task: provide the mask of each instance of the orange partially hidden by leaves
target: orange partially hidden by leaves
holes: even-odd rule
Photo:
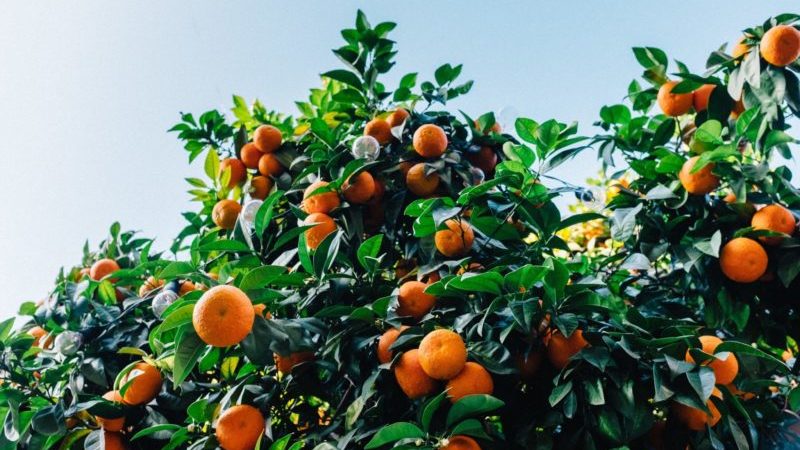
[[[218,418],[216,425],[215,435],[220,446],[225,450],[252,450],[265,430],[265,421],[261,412],[256,408],[249,405],[236,405],[224,411]]]
[[[766,32],[763,36],[760,43],[760,52],[765,61],[775,66],[783,67],[793,63],[800,57],[800,31],[793,27],[788,25],[777,25]]]
[[[338,194],[334,191],[328,191],[315,193],[315,191],[329,185],[327,181],[318,180],[309,185],[305,190],[301,207],[307,213],[328,213],[340,205],[340,200]]]
[[[672,93],[673,88],[679,83],[676,81],[666,81],[660,88],[657,95],[657,101],[659,106],[665,115],[675,117],[683,115],[689,112],[693,105],[693,95],[691,92],[685,93]]]
[[[150,275],[140,287],[138,293],[140,297],[144,297],[149,293],[165,285],[165,280],[157,279]]]
[[[216,203],[212,211],[212,220],[219,228],[226,230],[231,230],[235,227],[236,221],[241,211],[242,207],[238,202],[228,199],[223,199]]]
[[[410,115],[408,111],[403,108],[399,108],[394,111],[386,118],[386,122],[393,128],[401,125]]]
[[[253,143],[262,153],[274,153],[280,146],[282,142],[282,135],[279,129],[271,125],[260,125],[255,131],[253,137]]]
[[[393,357],[393,352],[390,348],[396,341],[400,334],[410,327],[406,326],[402,326],[398,328],[392,328],[383,333],[379,339],[377,347],[377,356],[380,363],[383,364],[390,362]]]
[[[435,172],[428,174],[430,175],[425,175],[426,167],[424,163],[418,163],[411,167],[406,174],[406,186],[411,192],[419,196],[424,197],[431,195],[437,190],[440,182],[440,176]]]
[[[692,94],[693,96],[693,105],[694,109],[698,112],[705,111],[708,107],[710,96],[716,85],[712,84],[706,84],[695,90]]]
[[[120,270],[120,267],[116,261],[108,258],[104,258],[97,261],[91,266],[90,270],[89,275],[92,280],[99,281],[114,272]],[[116,279],[110,279],[111,283],[116,282]]]
[[[423,291],[427,288],[427,284],[417,281],[408,281],[400,286],[398,297],[398,305],[396,313],[400,316],[410,316],[417,320],[419,320],[429,312],[434,306],[436,301],[436,297]]]
[[[795,232],[796,220],[792,213],[786,208],[778,204],[772,204],[764,207],[757,211],[753,216],[751,220],[751,225],[754,230],[767,230],[791,235]],[[783,239],[780,237],[760,237],[761,241],[771,245],[779,244]]]
[[[47,348],[48,344],[52,344],[52,339],[47,339],[43,344],[40,340],[49,333],[43,328],[39,326],[34,326],[26,332],[31,336],[34,337],[34,342],[33,340],[32,346],[36,347],[41,345],[42,348]]]
[[[206,291],[194,307],[192,320],[194,328],[201,340],[207,344],[216,347],[225,347],[237,344],[243,340],[251,331],[255,318],[255,313],[249,297],[242,291],[234,286],[224,285],[218,285]]]
[[[471,395],[481,394],[492,395],[494,387],[492,378],[488,371],[482,366],[474,362],[467,362],[460,373],[449,381],[446,386],[449,399],[454,403],[466,396]]]
[[[443,329],[437,329],[427,334],[422,340],[419,345],[419,360],[420,364],[427,375],[434,379],[441,380],[449,380],[455,377],[464,369],[467,357],[467,352],[465,344],[461,336],[451,330]]]
[[[721,250],[719,259],[721,270],[729,280],[741,283],[750,283],[759,279],[766,271],[768,264],[768,255],[762,246],[755,240],[743,237],[731,239]]]
[[[230,177],[227,186],[228,188],[232,188],[244,182],[246,175],[246,169],[244,164],[241,160],[234,158],[227,158],[222,161],[220,165],[220,176],[228,169],[230,170]]]
[[[448,145],[448,139],[442,128],[436,125],[430,124],[425,124],[418,128],[413,135],[413,149],[421,156],[428,158],[433,158],[441,156],[445,151]]]
[[[180,297],[184,296],[189,293],[195,291],[198,287],[195,283],[190,280],[186,280],[181,283],[178,294]]]
[[[481,448],[476,441],[472,438],[467,436],[461,435],[457,435],[449,438],[448,440],[448,444],[442,447],[441,446],[441,450],[481,450]]]
[[[719,178],[712,173],[714,165],[710,163],[706,165],[701,169],[692,173],[694,167],[700,156],[694,156],[686,161],[683,165],[679,173],[679,179],[682,185],[690,194],[697,195],[704,195],[709,193],[716,189],[719,184]]]
[[[488,176],[493,176],[495,168],[497,164],[498,158],[497,154],[492,147],[484,146],[476,153],[467,153],[466,158],[472,165],[480,169]]]
[[[274,357],[278,371],[284,374],[289,374],[297,366],[303,363],[313,361],[315,358],[315,353],[308,351],[303,352],[296,352],[289,355],[280,355],[275,352]]]
[[[673,411],[676,417],[689,429],[695,431],[699,431],[704,430],[706,425],[714,427],[721,418],[721,413],[710,398],[707,402],[707,406],[710,412],[707,412],[690,406],[675,402],[673,405]],[[712,396],[722,399],[722,395],[720,389],[714,388],[712,392]]]
[[[588,342],[584,339],[582,330],[577,329],[567,338],[557,330],[548,332],[547,340],[546,342],[548,358],[553,366],[558,369],[564,368],[568,363],[571,357],[578,353],[584,348],[588,346]]]
[[[464,220],[450,219],[445,222],[446,229],[437,231],[434,237],[435,246],[439,252],[446,256],[451,258],[464,256],[469,253],[474,241],[474,233],[471,226]]]
[[[388,144],[392,140],[391,125],[386,120],[375,118],[367,123],[364,130],[364,135],[371,136],[373,137],[382,145]]]
[[[124,427],[125,419],[124,417],[114,418],[105,418],[97,416],[94,418],[97,422],[105,431],[116,432],[120,431]],[[110,391],[103,395],[103,399],[110,402],[122,404],[123,400],[118,391]]]
[[[269,177],[263,176],[256,176],[251,179],[250,185],[250,196],[255,199],[259,199],[264,200],[268,195],[271,190],[273,185],[273,181]]]
[[[123,402],[129,405],[141,405],[149,403],[157,396],[161,389],[162,383],[162,378],[158,369],[152,365],[145,362],[140,362],[120,380],[120,390],[123,391]]]
[[[743,102],[741,99],[735,102],[732,112],[731,110],[731,116],[733,119],[737,119],[741,114],[741,113],[745,111],[745,107]]]
[[[263,153],[252,143],[247,143],[240,149],[240,158],[243,164],[249,169],[257,169],[259,161]]]
[[[502,127],[499,123],[495,122],[491,125],[487,131],[483,131],[480,125],[478,120],[474,120],[473,122],[474,128],[480,131],[484,134],[489,134],[489,132],[495,133],[499,133],[498,134],[502,132]]]
[[[405,352],[401,355],[398,362],[394,368],[394,373],[398,384],[405,395],[411,399],[416,399],[433,393],[437,386],[437,382],[426,374],[419,362],[419,352],[416,348]]]
[[[336,231],[337,226],[332,218],[323,213],[312,213],[306,217],[304,224],[308,225],[316,223],[316,225],[306,230],[305,235],[306,244],[309,249],[315,250],[324,240],[328,235]]]
[[[734,47],[733,47],[731,55],[735,59],[739,58],[747,54],[750,48],[745,42],[746,36],[742,36]]]
[[[342,194],[347,201],[354,204],[365,204],[371,199],[375,192],[376,188],[376,184],[374,179],[370,173],[366,171],[362,171],[358,175],[352,176],[342,185]]]
[[[282,173],[283,173],[284,169],[282,165],[278,159],[274,154],[268,153],[262,155],[259,160],[258,166],[258,170],[261,175],[267,176],[271,176],[276,177]]]
[[[728,354],[725,360],[716,359],[705,361],[702,364],[707,366],[713,370],[716,380],[716,384],[728,385],[734,380],[738,373],[739,367],[737,358],[732,354]],[[707,335],[698,337],[701,343],[701,350],[706,354],[714,355],[716,347],[724,342],[716,336]],[[685,357],[686,362],[696,363],[687,349]]]
[[[272,314],[268,311],[266,309],[266,304],[257,304],[252,306],[256,315],[266,319],[272,319]]]

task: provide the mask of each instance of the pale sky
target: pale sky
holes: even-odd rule
[[[86,238],[93,245],[105,237],[110,224],[117,219],[125,229],[141,230],[144,236],[157,237],[156,246],[163,249],[184,225],[180,212],[192,209],[183,178],[201,174],[200,162],[190,167],[180,143],[165,131],[178,120],[180,110],[197,113],[214,108],[229,110],[231,94],[260,98],[269,108],[295,113],[294,101],[306,98],[307,89],[319,85],[318,73],[340,66],[329,50],[340,44],[339,29],[352,26],[357,8],[363,8],[372,22],[391,20],[400,24],[393,34],[400,52],[391,80],[415,70],[426,80],[440,63],[464,63],[463,77],[477,81],[471,94],[451,106],[473,114],[505,110],[504,123],[510,129],[514,114],[540,119],[578,120],[587,134],[601,105],[622,101],[629,80],[641,74],[629,47],[645,45],[661,47],[700,73],[709,51],[738,38],[742,29],[797,6],[796,0],[679,2],[563,0],[541,1],[460,1],[406,0],[402,2],[354,1],[210,1],[4,0],[0,8],[0,153],[3,163],[0,191],[6,194],[0,213],[0,318],[13,314],[22,301],[38,299],[48,292],[60,266],[77,264]],[[597,172],[594,151],[570,164],[561,174],[574,183]]]

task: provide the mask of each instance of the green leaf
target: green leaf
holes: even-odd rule
[[[372,272],[374,268],[374,259],[367,259],[369,258],[376,258],[380,251],[383,238],[382,233],[377,235],[373,236],[363,242],[359,247],[357,251],[357,257],[359,262],[364,269],[370,272]]]
[[[193,327],[186,325],[179,332],[176,339],[176,348],[173,366],[173,382],[176,389],[181,385],[191,372],[206,348],[206,344],[202,341],[192,328]]]
[[[269,284],[273,280],[277,278],[282,274],[286,272],[288,268],[281,266],[273,266],[269,265],[256,268],[251,270],[245,275],[240,284],[239,288],[245,291],[253,289],[262,288]]]
[[[352,86],[357,89],[362,89],[362,85],[361,81],[358,76],[354,73],[347,70],[342,69],[338,69],[323,73],[322,76],[336,80],[348,85]]]
[[[205,174],[211,179],[215,181],[219,173],[220,167],[220,159],[215,149],[211,148],[208,152],[204,165]]]
[[[448,427],[468,417],[484,414],[499,409],[506,404],[502,401],[489,395],[481,394],[469,395],[462,398],[453,405],[447,415],[446,423]]]
[[[425,437],[425,433],[420,428],[413,424],[408,422],[398,422],[382,427],[373,437],[365,447],[367,450],[377,448],[404,439],[412,439]]]
[[[504,281],[503,277],[499,273],[492,271],[481,273],[476,274],[472,273],[466,273],[453,279],[448,283],[447,288],[452,287],[469,292],[483,292],[497,295],[501,294]]]

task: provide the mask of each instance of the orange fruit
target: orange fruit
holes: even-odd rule
[[[35,338],[32,344],[35,347],[40,345],[42,338],[48,334],[46,330],[39,326],[35,326],[28,330],[27,334]],[[42,345],[42,348],[46,348],[52,343],[53,339],[47,339]]]
[[[417,281],[408,281],[400,286],[398,297],[398,306],[396,311],[399,316],[410,316],[417,320],[419,320],[427,314],[433,307],[436,301],[436,297],[424,292],[428,284]]]
[[[219,228],[226,230],[231,230],[235,227],[236,221],[242,209],[241,205],[235,201],[227,199],[223,199],[216,203],[212,211],[212,220]]]
[[[95,419],[100,427],[102,427],[105,431],[116,432],[120,431],[124,427],[125,417],[114,418],[112,419],[96,416]],[[120,404],[124,401],[118,391],[110,391],[103,395],[103,397],[107,401]]]
[[[392,328],[383,333],[379,339],[377,349],[377,356],[380,363],[383,364],[390,362],[393,357],[393,352],[390,348],[396,341],[400,334],[405,330],[409,328],[408,326],[402,326],[398,328]]]
[[[230,178],[227,187],[232,188],[244,181],[246,177],[246,169],[244,164],[241,160],[234,158],[227,158],[222,161],[220,165],[220,177],[224,173],[226,169],[230,169]]]
[[[347,201],[354,204],[365,204],[372,198],[376,190],[376,184],[374,179],[370,173],[366,171],[362,171],[358,175],[352,176],[342,185],[342,194]]]
[[[127,449],[127,445],[124,439],[121,434],[112,432],[104,432],[104,445],[105,450],[123,450]]]
[[[731,55],[735,59],[739,58],[743,56],[748,53],[750,47],[745,43],[746,36],[742,36],[737,42],[735,46],[733,47]]]
[[[782,352],[781,359],[785,362],[787,362],[794,357],[793,353],[789,350],[785,350]]]
[[[120,270],[120,267],[116,261],[108,258],[104,258],[97,261],[91,266],[90,270],[89,275],[92,280],[99,281],[114,272]],[[108,280],[113,283],[118,280],[112,278]]]
[[[425,124],[418,128],[413,135],[413,149],[421,156],[428,158],[433,158],[441,156],[445,151],[448,145],[448,139],[442,128],[436,125],[430,124]]]
[[[750,400],[756,397],[756,394],[749,392],[740,390],[737,386],[732,383],[726,386],[731,393],[736,396],[745,401]]]
[[[263,153],[252,143],[247,143],[240,149],[240,157],[242,162],[246,168],[251,169],[258,169],[259,161]]]
[[[738,373],[739,367],[737,358],[733,354],[729,354],[726,359],[722,360],[717,359],[713,360],[704,361],[702,365],[706,365],[713,370],[716,380],[716,384],[728,385],[733,381]],[[714,355],[716,347],[724,342],[716,336],[707,335],[698,337],[701,343],[701,350],[705,353]],[[696,363],[687,349],[685,357],[686,362]]]
[[[448,444],[440,448],[440,450],[481,450],[481,448],[476,441],[472,438],[467,436],[461,435],[456,435],[448,438]]]
[[[282,135],[279,129],[271,125],[260,125],[255,131],[253,137],[253,143],[262,153],[273,153],[281,146],[282,140]]]
[[[191,292],[196,291],[197,287],[193,282],[189,280],[186,280],[182,282],[180,286],[178,295],[182,297],[183,296]]]
[[[465,365],[467,357],[467,352],[465,344],[461,336],[451,330],[443,329],[437,329],[427,334],[422,340],[419,345],[419,360],[420,364],[427,375],[434,379],[441,380],[449,380],[453,378],[461,372]]]
[[[120,387],[123,392],[123,403],[130,405],[141,405],[149,403],[157,396],[161,389],[162,383],[162,378],[160,372],[156,367],[145,362],[140,362],[135,365],[133,369],[121,378]]]
[[[328,185],[327,181],[318,180],[311,184],[305,189],[301,208],[307,213],[328,213],[340,205],[340,200],[338,194],[334,191],[329,191],[313,194],[316,190]]]
[[[266,311],[266,305],[264,304],[255,304],[257,305],[253,305],[254,311],[256,315],[262,317],[266,319],[271,319],[273,318],[272,314],[268,311]]]
[[[140,297],[144,297],[149,293],[165,285],[165,281],[158,279],[150,275],[140,287],[138,293]]]
[[[693,96],[691,92],[678,94],[673,94],[672,89],[679,83],[676,81],[666,81],[660,88],[657,95],[657,102],[664,114],[673,117],[681,116],[689,112],[693,103]]]
[[[409,171],[415,164],[411,161],[406,160],[400,162],[397,167],[404,177],[406,177]]]
[[[541,348],[522,354],[517,354],[515,358],[516,365],[520,375],[523,380],[529,380],[535,377],[540,367],[543,356],[543,352]]]
[[[419,352],[416,348],[405,352],[401,355],[398,362],[394,368],[394,373],[398,384],[407,397],[411,399],[416,399],[431,394],[437,387],[437,382],[428,376],[422,368],[419,362]]]
[[[760,51],[763,59],[774,66],[783,67],[791,64],[800,57],[800,31],[793,27],[788,25],[777,25],[766,32],[763,36],[760,42]]]
[[[205,292],[196,304],[194,308],[192,320],[194,328],[198,335],[205,343],[215,347],[226,347],[237,344],[243,340],[251,331],[255,318],[255,313],[250,299],[244,292],[234,286],[220,285],[212,288]]]
[[[466,396],[480,394],[492,395],[494,386],[492,378],[488,371],[482,366],[474,362],[467,362],[460,373],[456,376],[448,381],[446,388],[450,401],[454,403]]]
[[[484,146],[476,153],[467,153],[466,158],[472,165],[480,169],[488,176],[493,176],[495,168],[497,164],[498,158],[497,154],[492,147]]]
[[[699,112],[704,111],[707,109],[710,97],[710,96],[716,85],[712,84],[706,84],[692,92],[693,98],[693,104],[695,111]]]
[[[283,173],[284,169],[282,165],[278,159],[275,155],[270,153],[266,153],[261,156],[259,160],[258,166],[258,170],[261,175],[267,176],[271,176],[276,177]]]
[[[772,204],[764,207],[757,211],[753,216],[751,220],[751,226],[756,230],[767,230],[791,235],[795,232],[796,220],[792,213],[784,207],[778,204]],[[782,237],[760,237],[761,241],[771,245],[779,244],[783,240]]]
[[[296,352],[289,355],[283,356],[276,353],[274,354],[277,370],[284,374],[289,374],[297,366],[303,363],[313,361],[315,358],[315,353],[308,351],[303,352]]]
[[[375,118],[367,123],[364,130],[364,135],[372,136],[382,145],[388,144],[392,140],[391,125],[386,120]]]
[[[231,407],[223,412],[219,417],[216,424],[215,436],[221,448],[225,450],[253,450],[259,439],[265,430],[265,423],[264,417],[258,408],[248,405],[237,405]]]
[[[474,241],[474,233],[471,226],[464,220],[450,219],[445,222],[446,229],[437,231],[434,236],[435,246],[439,252],[446,256],[451,258],[465,256],[470,250]]]
[[[269,177],[263,176],[254,176],[250,183],[250,196],[255,199],[264,200],[268,195],[271,190],[273,185],[273,181]]]
[[[673,405],[673,411],[677,418],[689,429],[695,431],[700,431],[704,430],[706,425],[714,427],[721,418],[721,414],[711,399],[707,400],[707,406],[710,412],[710,414],[702,410],[676,402]],[[720,389],[714,388],[712,392],[712,396],[722,399],[722,395]]]
[[[546,342],[548,358],[554,367],[558,369],[564,368],[569,362],[570,358],[579,352],[589,344],[584,338],[582,330],[576,329],[569,338],[564,337],[559,331],[548,331],[547,342]]]
[[[694,156],[686,161],[683,165],[679,174],[679,179],[682,185],[690,194],[697,195],[704,195],[709,193],[716,189],[719,184],[719,178],[712,173],[715,164],[708,164],[698,171],[691,173],[692,170],[700,156]]]
[[[484,134],[489,134],[489,131],[490,132],[497,133],[501,133],[502,132],[502,128],[500,124],[496,122],[494,123],[493,123],[488,132],[484,132]],[[481,129],[478,120],[473,120],[474,127],[480,131],[481,131]]]
[[[766,271],[768,263],[768,255],[762,246],[755,240],[743,237],[739,237],[731,240],[721,249],[719,258],[721,270],[729,280],[741,283],[750,283],[759,279]]]
[[[440,176],[435,172],[428,175],[425,174],[426,167],[424,163],[417,163],[410,168],[406,174],[406,186],[411,192],[419,196],[424,197],[431,195],[436,191],[440,182]]]
[[[305,233],[306,244],[309,249],[315,250],[324,240],[327,236],[337,230],[337,226],[333,219],[324,213],[313,213],[308,215],[303,224],[309,225],[315,223],[318,224],[306,230]]]
[[[394,111],[387,117],[386,122],[393,128],[401,125],[410,115],[406,109],[402,108],[399,108]]]

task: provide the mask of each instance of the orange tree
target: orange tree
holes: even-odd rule
[[[391,91],[381,80],[394,64],[393,22],[373,25],[359,12],[354,28],[341,31],[346,44],[334,50],[345,68],[329,71],[292,118],[235,96],[231,118],[217,111],[184,115],[174,128],[192,161],[202,156],[207,179],[188,178],[198,211],[183,213],[188,223],[166,252],[152,251],[153,242],[114,226],[96,252],[85,248],[82,263],[59,275],[54,289],[43,302],[24,304],[19,313],[31,319],[17,331],[12,320],[0,323],[3,430],[0,448],[193,448],[253,449],[420,448],[426,449],[587,448],[763,448],[792,441],[784,431],[798,405],[793,368],[775,357],[794,348],[790,289],[796,273],[792,235],[795,192],[785,168],[772,170],[764,163],[776,151],[787,152],[786,120],[798,103],[795,56],[784,54],[799,32],[791,26],[766,38],[777,23],[795,23],[788,15],[747,31],[737,59],[715,52],[707,75],[694,75],[684,68],[666,85],[667,57],[658,49],[635,49],[653,89],[631,84],[632,109],[619,104],[601,110],[601,125],[609,132],[590,139],[578,136],[575,124],[517,118],[513,132],[502,130],[491,113],[474,117],[446,110],[449,101],[470,91],[472,82],[458,82],[461,66],[444,64],[429,82],[407,73]],[[614,189],[610,233],[616,243],[600,254],[585,254],[565,240],[563,230],[607,217],[590,211],[564,217],[551,200],[564,193],[591,195],[545,174],[589,146],[598,146],[604,162],[624,159],[637,178]],[[697,165],[682,169],[687,153],[680,138],[699,156]],[[672,117],[646,114],[656,99]],[[737,199],[724,202],[715,192],[730,187]],[[773,204],[754,213],[752,204]]]

